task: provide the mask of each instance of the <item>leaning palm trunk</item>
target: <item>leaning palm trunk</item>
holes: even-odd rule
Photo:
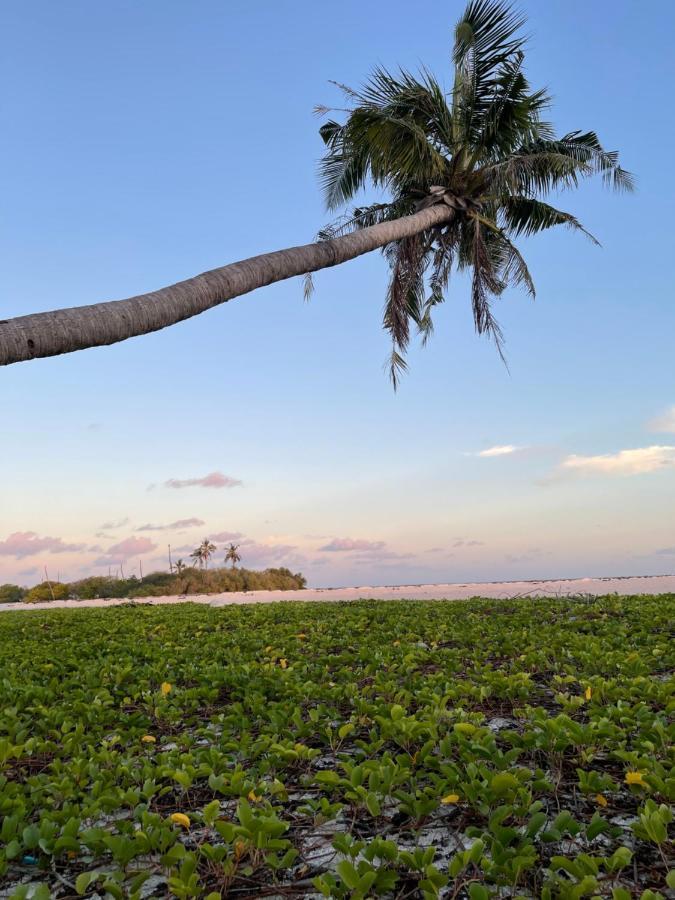
[[[374,225],[337,238],[259,255],[212,270],[160,290],[126,299],[27,315],[0,322],[0,366],[35,358],[53,356],[97,346],[112,344],[136,336],[156,331],[203,312],[219,304],[269,284],[339,264],[451,220],[455,213],[448,205],[441,203],[404,217]]]

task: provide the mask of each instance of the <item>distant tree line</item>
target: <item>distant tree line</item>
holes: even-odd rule
[[[12,584],[0,585],[0,603],[23,602],[46,602],[67,599],[130,598],[156,596],[264,590],[298,590],[306,587],[306,580],[301,573],[293,573],[285,567],[273,568],[257,571],[236,567],[241,560],[240,545],[232,543],[225,549],[224,562],[230,564],[230,568],[208,569],[208,563],[218,548],[206,537],[190,555],[193,564],[189,566],[181,559],[170,563],[170,572],[154,572],[139,578],[134,575],[129,577],[93,576],[69,583],[45,580],[29,589]]]
[[[221,568],[208,570],[183,566],[179,571],[174,565],[174,573],[156,572],[146,575],[141,579],[133,575],[127,578],[117,578],[106,576],[94,576],[68,583],[45,581],[27,589],[14,584],[0,584],[0,603],[25,602],[46,602],[65,599],[130,598],[170,595],[187,595],[256,590],[298,590],[306,587],[306,578],[300,573],[293,573],[286,567],[273,568],[257,571],[240,568]]]

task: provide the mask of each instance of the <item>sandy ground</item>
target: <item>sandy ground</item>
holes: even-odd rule
[[[318,588],[295,591],[265,591],[237,592],[205,595],[169,596],[135,599],[134,603],[156,605],[189,602],[217,607],[230,605],[286,601],[346,601],[364,598],[385,600],[402,599],[420,600],[463,599],[477,596],[498,599],[509,599],[530,596],[599,595],[617,593],[625,595],[675,593],[675,575],[652,576],[590,578],[538,581],[522,581],[489,583],[433,584],[390,586],[368,586],[341,588]],[[0,604],[0,611],[23,609],[110,607],[130,602],[129,600],[99,600],[64,601],[30,604]]]

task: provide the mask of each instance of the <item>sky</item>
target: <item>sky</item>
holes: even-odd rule
[[[455,277],[428,347],[411,351],[409,372],[395,394],[383,369],[389,346],[380,324],[388,270],[380,253],[316,275],[314,297],[306,304],[297,279],[260,290],[170,329],[116,345],[0,369],[0,581],[34,584],[45,576],[74,580],[85,575],[167,569],[169,544],[175,561],[207,536],[218,544],[217,564],[230,540],[240,543],[243,566],[282,565],[304,572],[311,586],[327,586],[669,573],[675,571],[675,383],[672,348],[675,319],[672,267],[673,187],[661,173],[675,139],[670,94],[675,75],[675,3],[620,0],[520,2],[528,20],[527,74],[554,95],[552,119],[560,132],[592,128],[638,178],[635,195],[616,195],[591,182],[561,200],[602,242],[600,249],[579,235],[554,230],[521,243],[537,285],[537,300],[510,291],[495,307],[506,337],[507,371],[490,342],[473,334],[466,281]],[[341,105],[331,79],[358,86],[376,65],[430,68],[449,88],[452,29],[464,3],[429,0],[422,16],[402,2],[231,2],[8,0],[0,8],[3,213],[0,222],[0,316],[5,317],[139,294],[247,256],[310,241],[327,220],[316,173],[322,149],[314,105]]]

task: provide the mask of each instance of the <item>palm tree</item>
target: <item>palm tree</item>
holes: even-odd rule
[[[193,551],[191,552],[190,557],[195,560],[194,565],[199,564],[199,568],[208,569],[208,562],[211,556],[216,550],[216,545],[210,542],[208,538],[203,540],[201,544]]]
[[[157,291],[123,300],[18,317],[0,323],[0,365],[107,344],[164,328],[259,287],[339,264],[383,247],[392,266],[384,323],[392,338],[391,372],[395,379],[403,368],[412,325],[426,339],[431,332],[433,308],[443,300],[452,268],[472,272],[471,299],[476,331],[492,336],[501,347],[501,334],[490,303],[510,285],[519,285],[534,294],[532,279],[513,239],[560,225],[584,231],[575,217],[546,203],[546,197],[597,173],[614,188],[632,189],[632,177],[620,167],[617,153],[604,150],[595,132],[574,131],[558,137],[544,117],[550,102],[545,90],[531,90],[523,71],[524,40],[518,35],[524,22],[501,0],[471,0],[455,30],[453,88],[448,94],[428,71],[418,75],[377,69],[362,89],[343,88],[348,107],[344,121],[328,120],[320,130],[326,146],[321,172],[328,208],[333,211],[353,201],[360,190],[369,186],[385,192],[387,201],[358,207],[308,245],[267,253],[219,268]]]
[[[231,562],[232,569],[236,568],[236,564],[241,561],[241,557],[238,551],[240,545],[232,543],[231,542],[226,551],[225,558],[225,562]]]
[[[180,575],[187,567],[185,563],[184,563],[182,559],[178,559],[176,563],[175,563],[173,567],[177,575]]]

